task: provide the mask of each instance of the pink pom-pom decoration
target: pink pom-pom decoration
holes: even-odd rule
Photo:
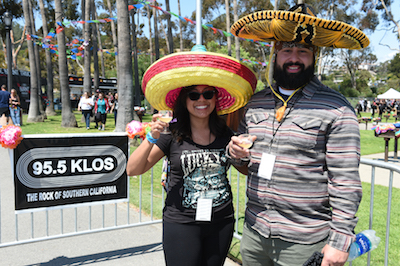
[[[7,148],[14,149],[19,145],[23,138],[21,137],[22,131],[20,127],[13,125],[5,125],[7,126],[3,126],[0,130],[0,142],[2,146],[2,147]]]
[[[146,135],[151,129],[150,123],[145,123],[147,122],[142,123],[138,121],[134,120],[133,119],[126,127],[126,132],[128,133],[128,137],[132,139],[136,136],[138,136],[143,140],[146,136]]]

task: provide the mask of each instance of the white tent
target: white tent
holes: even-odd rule
[[[400,99],[400,92],[392,88],[389,89],[389,90],[384,93],[377,96],[378,99]]]

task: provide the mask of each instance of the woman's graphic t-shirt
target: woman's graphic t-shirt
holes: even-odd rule
[[[166,202],[164,210],[164,220],[171,222],[186,223],[195,221],[195,216],[198,197],[213,199],[212,221],[216,221],[227,218],[233,217],[233,211],[231,190],[226,173],[229,167],[225,153],[225,148],[230,140],[231,135],[218,138],[212,143],[206,146],[199,145],[186,138],[181,144],[173,140],[171,134],[162,134],[156,144],[168,157],[170,161],[170,169]]]

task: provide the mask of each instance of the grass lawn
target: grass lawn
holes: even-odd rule
[[[162,186],[160,185],[161,167],[161,161],[151,170],[139,177],[131,177],[130,182],[130,202],[136,206],[141,208],[147,213],[158,219],[162,217],[162,209],[164,197]],[[386,226],[386,218],[388,189],[387,187],[375,185],[373,227],[381,238],[381,242],[378,248],[371,253],[371,265],[384,265]],[[88,133],[103,132],[93,128],[95,123],[92,123],[92,129],[86,130],[85,124],[81,119],[81,113],[75,112],[79,128],[61,128],[61,115],[48,117],[46,121],[42,123],[26,123],[26,115],[23,116],[24,123],[22,127],[23,134],[75,133]],[[400,249],[398,243],[398,235],[400,235],[400,201],[393,200],[392,205],[390,235],[389,265],[395,265],[400,259]],[[237,226],[240,234],[242,231],[245,206],[245,176],[241,175],[237,178],[237,171],[232,168],[230,177],[234,198],[235,211],[238,211],[239,223]],[[361,140],[361,154],[364,155],[384,152],[384,140],[374,136],[374,132],[370,130],[360,130]],[[363,198],[358,213],[359,221],[355,230],[357,233],[368,228],[369,223],[370,183],[363,183]],[[239,249],[240,242],[234,238],[230,252],[230,258],[241,260]],[[114,130],[114,119],[112,114],[107,115],[106,131],[111,132]],[[357,266],[366,265],[367,256],[365,255],[355,260],[351,264]],[[400,198],[400,189],[393,188],[393,199]],[[150,121],[151,115],[144,115],[144,121]],[[236,199],[237,189],[239,189],[239,200]],[[154,213],[150,213],[151,208],[149,207],[153,204]],[[140,188],[143,196],[139,199],[139,192]],[[154,180],[154,184],[152,188],[152,175]],[[393,117],[388,122],[394,122]],[[153,198],[151,198],[151,191],[153,191]],[[132,152],[136,147],[131,147]],[[392,151],[394,145],[390,145]]]

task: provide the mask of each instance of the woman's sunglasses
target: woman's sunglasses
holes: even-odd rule
[[[193,101],[197,101],[200,97],[202,95],[203,95],[204,99],[209,100],[213,98],[215,94],[215,90],[209,90],[201,93],[194,91],[189,92],[188,95],[189,99]]]

